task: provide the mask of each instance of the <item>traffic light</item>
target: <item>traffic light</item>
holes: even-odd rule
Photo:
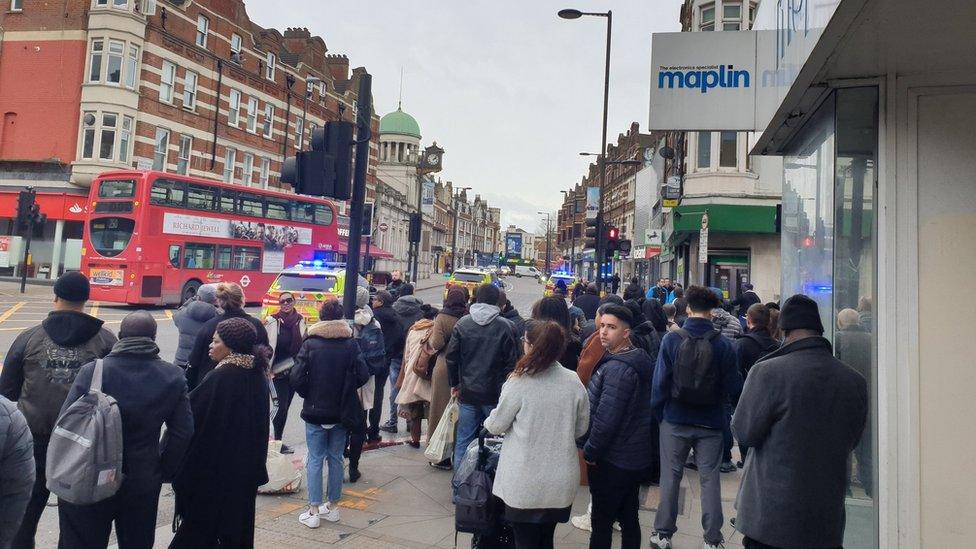
[[[368,237],[372,236],[372,221],[374,209],[374,203],[365,203],[363,211],[363,219],[361,235]]]
[[[354,142],[353,137],[354,123],[332,121],[312,132],[312,150],[298,152],[295,157],[285,159],[281,174],[281,182],[292,184],[296,193],[314,196],[322,196],[334,198],[338,200],[347,200],[351,198],[352,182],[352,155]]]
[[[619,248],[619,228],[611,226],[606,231],[605,257],[608,259],[612,259],[616,257],[616,253]]]
[[[33,212],[33,208],[35,199],[35,192],[33,188],[29,187],[26,189],[28,190],[20,191],[18,197],[18,201],[16,221],[18,227],[24,227],[28,225],[31,216]]]
[[[598,247],[597,236],[599,222],[598,218],[588,218],[585,222],[584,236],[583,249],[595,249]]]
[[[421,214],[417,213],[410,213],[408,239],[410,243],[419,243],[421,239],[421,231],[422,221]]]

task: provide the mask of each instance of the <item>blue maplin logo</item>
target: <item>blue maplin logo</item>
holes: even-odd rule
[[[751,83],[750,73],[746,70],[735,70],[732,64],[706,67],[661,67],[658,80],[658,88],[698,89],[703,94],[712,88],[749,88]]]

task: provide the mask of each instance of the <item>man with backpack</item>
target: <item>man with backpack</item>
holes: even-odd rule
[[[12,401],[16,401],[26,419],[34,440],[34,452],[36,475],[30,501],[12,547],[17,548],[32,548],[38,522],[50,495],[46,485],[45,467],[49,440],[63,403],[81,366],[108,354],[117,338],[103,327],[103,321],[83,312],[90,293],[88,278],[78,272],[68,272],[58,278],[54,285],[54,309],[39,325],[25,330],[15,339],[6,356],[0,376],[0,394]]]
[[[719,465],[722,456],[723,440],[722,432],[726,421],[727,403],[737,398],[742,388],[742,378],[738,371],[732,342],[722,336],[712,325],[712,310],[719,306],[718,297],[706,287],[690,286],[685,294],[690,314],[682,329],[665,335],[655,369],[651,405],[660,421],[661,475],[660,504],[655,519],[655,530],[650,546],[656,549],[671,549],[671,536],[676,532],[680,486],[685,462],[690,450],[694,449],[700,476],[705,549],[721,547],[724,541],[722,533],[723,517]]]
[[[138,311],[125,316],[120,325],[119,340],[105,358],[82,367],[64,403],[62,414],[91,389],[96,367],[101,366],[101,392],[115,400],[121,420],[121,448],[115,449],[122,454],[122,482],[114,495],[90,504],[76,504],[59,497],[60,545],[64,547],[106,547],[114,521],[119,545],[123,547],[149,548],[153,546],[161,484],[172,479],[180,465],[193,433],[193,422],[183,370],[159,358],[159,348],[155,342],[157,323],[146,311]],[[72,455],[59,456],[55,452],[66,446],[52,442],[49,472],[54,483],[59,458],[65,458],[64,465],[77,455],[76,447],[71,449]],[[90,451],[101,453],[98,438]],[[161,444],[159,433],[165,423],[166,433]]]
[[[779,342],[770,335],[768,328],[770,315],[766,306],[760,303],[756,303],[748,307],[746,315],[747,332],[734,340],[735,350],[738,367],[741,375],[745,379],[753,365],[762,357],[771,353],[779,348]],[[733,440],[730,423],[723,432],[724,440],[722,472],[734,471],[737,467],[731,467],[731,451]],[[739,446],[741,459],[736,466],[743,467],[748,449],[740,440]]]

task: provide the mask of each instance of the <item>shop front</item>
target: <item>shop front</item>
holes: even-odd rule
[[[68,193],[62,189],[49,191],[44,189],[36,189],[36,202],[47,219],[45,225],[35,227],[31,240],[29,263],[24,264],[23,247],[26,242],[27,230],[16,226],[16,217],[19,189],[0,191],[0,235],[6,235],[4,241],[9,249],[5,260],[0,259],[0,276],[20,276],[22,269],[26,269],[29,278],[54,279],[66,270],[80,270],[82,250],[82,236],[87,209],[87,195]]]

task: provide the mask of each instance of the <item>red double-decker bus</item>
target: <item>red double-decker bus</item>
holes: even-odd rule
[[[302,260],[336,261],[339,248],[336,205],[329,200],[153,171],[117,171],[100,174],[92,184],[84,233],[82,270],[91,280],[91,300],[113,303],[164,305],[181,303],[194,295],[200,285],[211,282],[234,281],[243,287],[249,303],[259,302],[278,273]]]

